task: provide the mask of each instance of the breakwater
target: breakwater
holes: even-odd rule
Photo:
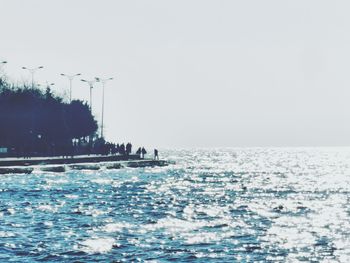
[[[48,159],[47,158],[48,162],[44,162],[37,160],[29,160],[33,162],[23,164],[24,160],[19,160],[15,162],[17,165],[8,166],[0,165],[0,174],[29,174],[34,171],[55,172],[65,172],[71,170],[91,170],[110,169],[133,168],[146,167],[165,166],[169,164],[169,162],[165,160],[140,159],[130,160],[115,160],[117,156],[107,156],[105,157],[75,158],[64,159]],[[73,159],[76,161],[73,163]]]
[[[44,157],[22,158],[0,158],[0,167],[7,166],[26,166],[36,165],[59,164],[65,164],[84,163],[88,163],[111,162],[119,161],[138,160],[142,160],[139,155],[133,154],[129,155],[84,155],[68,157]]]

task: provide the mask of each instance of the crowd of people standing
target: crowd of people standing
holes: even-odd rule
[[[128,155],[132,154],[132,145],[130,142],[126,144],[123,143],[121,144],[105,143],[106,149],[108,151],[104,151],[104,154],[113,154]],[[147,152],[145,148],[143,147],[139,147],[135,153],[140,156],[141,159],[144,159]],[[154,149],[154,157],[155,161],[156,159],[159,160],[158,150],[156,149]]]

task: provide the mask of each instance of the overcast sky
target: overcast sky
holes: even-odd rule
[[[96,77],[115,77],[106,87],[105,132],[108,140],[131,142],[136,146],[140,145],[160,147],[273,146],[350,146],[350,5],[349,1],[293,0],[250,0],[230,1],[152,0],[148,1],[86,0],[0,0],[0,58],[8,61],[5,70],[10,80],[14,82],[30,81],[29,73],[21,69],[22,66],[33,67],[43,65],[44,69],[36,73],[35,80],[39,83],[54,82],[57,94],[68,90],[68,81],[58,74],[63,73],[83,73],[83,78],[90,79]],[[101,86],[96,84],[93,94],[93,112],[99,121],[101,116]],[[87,100],[89,92],[86,84],[77,79],[73,86],[73,97]]]

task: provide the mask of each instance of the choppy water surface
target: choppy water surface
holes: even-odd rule
[[[350,262],[350,148],[339,149],[325,148],[321,149],[231,149],[172,151],[163,152],[167,158],[177,161],[175,165],[159,168],[136,168],[87,172],[75,171],[63,173],[38,173],[30,175],[12,175],[0,176],[0,262],[34,262],[45,261],[68,262],[77,261],[82,262],[143,261],[164,262],[169,261],[188,262],[277,261],[299,261]]]

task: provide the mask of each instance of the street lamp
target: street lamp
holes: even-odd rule
[[[62,73],[60,75],[68,78],[70,85],[70,96],[69,94],[70,98],[70,103],[72,100],[72,83],[73,79],[77,76],[79,76],[82,74],[80,73],[72,75],[69,75]]]
[[[50,83],[47,81],[46,80],[46,84],[37,84],[38,87],[43,87],[45,88],[46,86],[46,90],[45,92],[47,93],[45,93],[48,98],[48,96],[52,96],[52,94],[51,87],[55,85],[55,83]]]
[[[2,74],[2,69],[3,69],[5,64],[7,64],[7,61],[3,60],[1,61],[0,62],[0,74]],[[1,77],[0,75],[0,79],[1,81]]]
[[[96,80],[89,80],[81,79],[81,81],[85,82],[89,85],[90,89],[90,109],[92,112],[92,93],[93,85],[95,84]]]
[[[95,78],[97,82],[101,82],[102,84],[103,89],[102,94],[102,111],[101,128],[101,138],[103,138],[104,122],[104,93],[106,81],[107,82],[114,79],[112,78],[108,78],[104,79],[98,78],[97,77]]]
[[[31,68],[23,67],[21,68],[27,70],[31,73],[32,77],[32,88],[34,88],[34,75],[36,72],[37,71],[40,69],[45,68],[42,66],[38,66],[40,67]]]
[[[46,82],[46,84],[36,84],[40,87],[41,86],[49,88],[55,85],[55,83],[52,83]]]
[[[1,73],[4,65],[7,64],[7,61],[0,61],[0,73]]]

